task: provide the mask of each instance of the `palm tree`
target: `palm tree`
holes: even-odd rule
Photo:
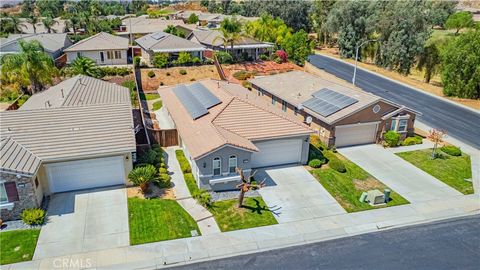
[[[234,17],[232,19],[226,18],[226,19],[222,21],[220,29],[222,36],[218,36],[218,37],[214,39],[214,43],[217,38],[222,40],[224,44],[225,50],[227,44],[230,44],[232,52],[233,54],[233,51],[234,43],[241,39],[241,28],[242,26],[240,22]]]
[[[52,28],[55,24],[58,24],[58,22],[52,18],[51,17],[47,17],[42,20],[44,26],[47,30],[47,33],[52,33],[52,32],[56,33],[56,30]]]
[[[15,34],[22,32],[22,23],[19,17],[15,15],[11,15],[7,17],[11,22],[14,31],[14,35]]]
[[[77,75],[82,74],[80,75],[85,75],[98,78],[101,77],[101,71],[97,66],[95,62],[89,58],[83,57],[79,57],[73,61],[70,67],[70,70],[72,74]]]
[[[148,184],[156,178],[157,171],[155,167],[153,165],[149,164],[148,165],[140,167],[138,167],[133,170],[128,174],[128,178],[133,184],[138,185],[139,185],[142,192],[143,193],[147,192],[148,190]]]
[[[26,21],[32,25],[34,32],[35,34],[36,32],[36,25],[39,21],[38,17],[36,16],[34,15],[36,14],[31,14],[27,19]]]
[[[29,41],[31,42],[19,41],[20,52],[16,54],[7,54],[1,58],[1,72],[2,80],[9,82],[18,84],[32,94],[37,92],[43,90],[45,85],[52,82],[53,78],[57,76],[58,72],[53,60],[44,50],[41,44],[37,41]]]

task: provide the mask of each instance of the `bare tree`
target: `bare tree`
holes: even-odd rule
[[[447,133],[445,130],[435,129],[431,129],[429,132],[428,139],[430,139],[433,143],[434,141],[434,146],[432,151],[432,155],[431,158],[434,159],[436,158],[436,152],[438,148],[438,144],[442,142]]]
[[[243,206],[244,197],[247,192],[253,190],[257,190],[265,186],[264,182],[266,181],[264,180],[259,184],[251,182],[253,181],[253,176],[255,175],[256,171],[250,171],[248,177],[245,177],[245,175],[242,169],[238,167],[237,166],[236,171],[240,176],[242,183],[236,186],[240,190],[238,204],[239,208]]]

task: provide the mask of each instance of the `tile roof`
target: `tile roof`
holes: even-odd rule
[[[191,36],[193,36],[202,44],[210,46],[223,46],[223,42],[222,40],[223,36],[222,32],[218,30],[197,29],[192,31]],[[234,47],[249,47],[247,46],[254,47],[273,47],[273,44],[259,41],[255,39],[246,36],[242,36],[238,41],[234,42]],[[190,40],[193,37],[189,37]]]
[[[252,84],[301,109],[301,104],[311,98],[312,94],[324,88],[327,88],[359,101],[326,117],[304,108],[305,111],[326,123],[333,123],[350,114],[365,108],[365,107],[382,99],[380,97],[364,91],[354,86],[341,81],[337,78],[330,76],[317,76],[301,71],[293,71],[269,76],[258,77],[249,80]]]
[[[130,33],[137,34],[145,34],[154,33],[159,31],[163,31],[170,25],[176,26],[177,25],[184,25],[183,20],[168,20],[161,18],[150,18],[146,15],[138,17],[131,18],[127,18],[122,20],[123,25],[126,27],[126,31],[116,33],[119,35],[125,35]]]
[[[309,134],[313,132],[310,129],[282,112],[275,111],[275,109],[262,106],[258,100],[253,100],[248,91],[240,85],[214,80],[205,80],[200,83],[223,102],[209,109],[207,114],[195,120],[191,118],[186,109],[177,97],[172,91],[174,87],[161,87],[158,91],[175,124],[177,129],[191,156],[196,159],[224,146],[229,145],[242,148],[248,151],[259,151],[252,141],[258,140]]]
[[[199,44],[183,38],[172,35],[168,33],[160,32],[157,32],[147,35],[135,40],[138,45],[148,51],[159,52],[168,52],[191,51],[201,51],[205,50],[205,47]],[[155,36],[163,36],[160,38],[155,38]]]
[[[128,88],[112,83],[107,82],[102,80],[82,75],[77,75],[45,90],[30,97],[19,109],[20,110],[45,109],[59,107],[67,107],[88,105],[97,104],[117,104],[121,103],[130,104],[130,93]]]
[[[21,173],[30,175],[34,175],[38,169],[42,161],[34,154],[10,137],[2,137],[0,144],[0,170],[2,171],[16,173]]]
[[[53,108],[46,110],[21,110],[0,112],[0,133],[2,138],[10,138],[44,162],[59,161],[67,159],[86,158],[102,155],[118,154],[135,151],[136,145],[133,127],[132,109],[130,104],[116,104],[108,105],[103,104],[86,106]],[[22,167],[22,159],[14,159],[7,169],[18,168]],[[2,169],[4,164],[2,160]]]
[[[15,47],[14,51],[19,51],[19,46],[18,44],[20,40],[29,41],[35,40],[40,42],[40,44],[44,47],[45,51],[52,53],[56,52],[63,49],[71,44],[71,42],[68,37],[66,33],[60,33],[48,34],[42,33],[44,34],[11,34],[6,38],[0,38],[0,52],[5,53],[6,47],[9,46],[14,45]]]
[[[81,40],[68,48],[64,50],[65,52],[72,51],[86,51],[107,50],[127,50],[129,47],[129,42],[127,38],[123,37],[116,36],[105,32],[101,32],[97,34],[82,40]]]

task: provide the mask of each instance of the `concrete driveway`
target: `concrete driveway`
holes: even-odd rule
[[[339,148],[338,151],[347,158],[361,167],[382,182],[397,192],[412,203],[421,202],[437,199],[442,199],[455,196],[462,196],[462,194],[444,183],[397,156],[391,149],[385,149],[381,146],[372,144],[367,145]]]
[[[273,212],[278,222],[283,223],[342,214],[346,212],[312,175],[302,166],[287,166],[283,167],[275,167],[258,170],[254,178],[261,182],[265,179],[266,186],[258,191],[263,199]]]
[[[126,191],[123,187],[116,187],[54,194],[50,199],[47,215],[47,223],[42,228],[34,255],[34,259],[38,259],[76,253],[127,246],[129,245],[129,238],[128,215]]]

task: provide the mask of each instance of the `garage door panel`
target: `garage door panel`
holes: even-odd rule
[[[335,129],[335,145],[338,147],[353,145],[373,143],[375,142],[376,133],[377,129],[377,122],[373,123],[364,123],[356,125],[352,125],[338,126]]]
[[[263,142],[254,143],[260,151],[252,154],[252,167],[256,168],[286,164],[297,163],[301,161],[301,157],[302,147],[303,140],[299,139],[286,139],[282,140],[275,140]]]
[[[124,184],[124,174],[123,157],[119,156],[120,157],[114,157],[93,159],[77,161],[65,162],[50,164],[47,165],[47,172],[49,180],[51,192],[61,192],[74,190],[107,186]]]

